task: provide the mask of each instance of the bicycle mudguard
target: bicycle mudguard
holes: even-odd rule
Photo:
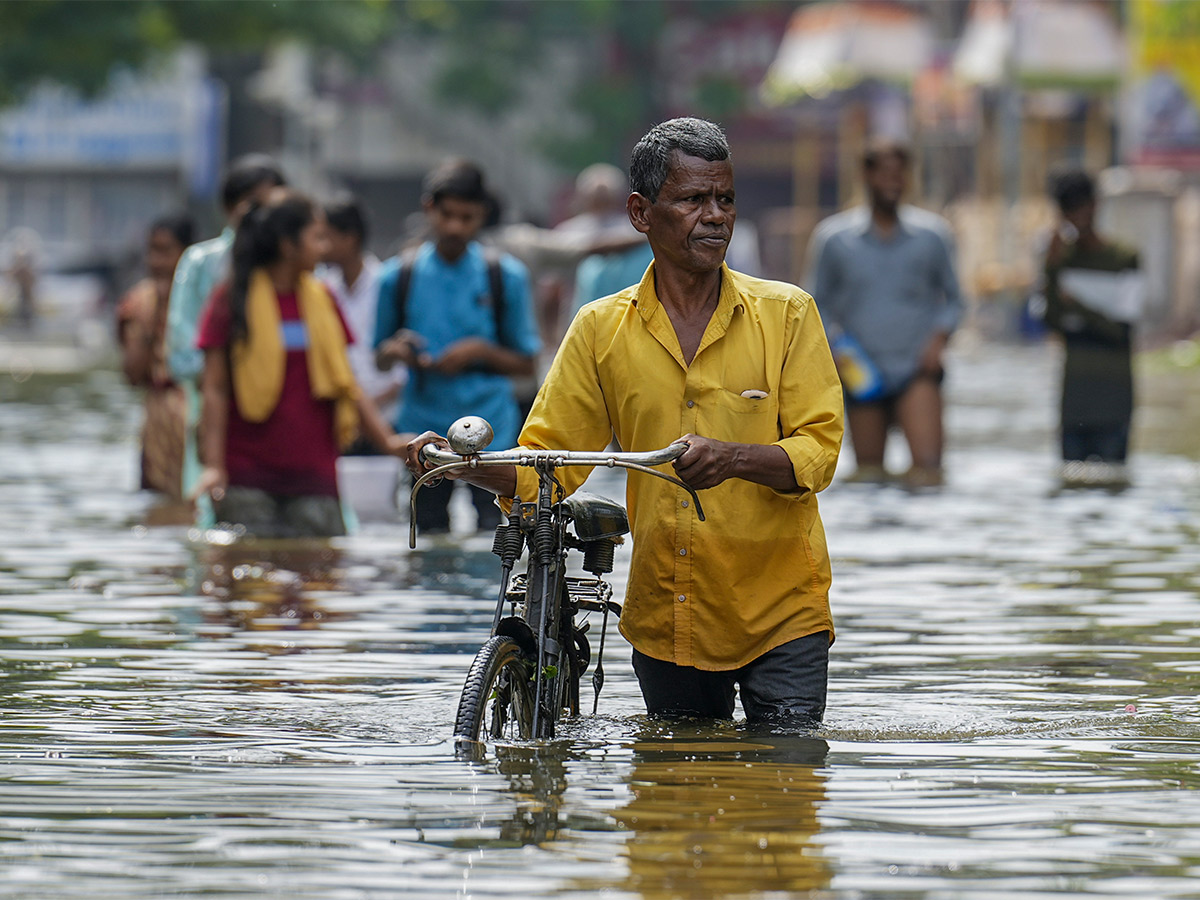
[[[525,620],[518,616],[510,616],[501,619],[495,630],[495,634],[508,637],[515,641],[524,653],[531,659],[537,658],[537,641],[533,630]]]
[[[576,535],[582,540],[588,541],[619,537],[628,533],[630,529],[626,511],[621,504],[598,495],[580,491],[565,499],[562,504],[567,507],[575,526]]]

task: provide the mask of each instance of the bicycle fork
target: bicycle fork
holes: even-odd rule
[[[531,579],[529,587],[538,599],[536,614],[536,632],[539,651],[535,666],[535,704],[533,722],[533,734],[538,737],[553,737],[561,682],[563,653],[560,641],[560,595],[563,588],[564,560],[559,557],[559,531],[561,524],[553,508],[550,479],[541,479],[535,525],[530,545],[531,557],[536,563],[537,579]]]

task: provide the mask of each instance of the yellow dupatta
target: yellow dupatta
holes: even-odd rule
[[[252,272],[246,299],[247,338],[234,342],[231,348],[232,387],[239,411],[248,422],[263,422],[273,413],[281,397],[286,363],[286,351],[281,333],[281,317],[275,289],[266,271],[260,268]],[[297,285],[297,303],[309,337],[306,352],[309,380],[314,398],[334,401],[334,429],[339,448],[346,448],[359,432],[358,388],[347,358],[345,333],[329,293],[310,272],[302,272]]]

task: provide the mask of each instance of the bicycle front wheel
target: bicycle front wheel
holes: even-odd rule
[[[456,717],[455,738],[473,740],[530,740],[533,736],[534,687],[532,663],[512,638],[497,635],[489,639],[476,655],[465,682]]]

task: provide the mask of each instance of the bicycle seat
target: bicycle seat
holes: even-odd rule
[[[630,532],[626,510],[618,503],[598,495],[580,491],[563,500],[575,525],[575,530],[579,539],[586,541],[618,537]]]

